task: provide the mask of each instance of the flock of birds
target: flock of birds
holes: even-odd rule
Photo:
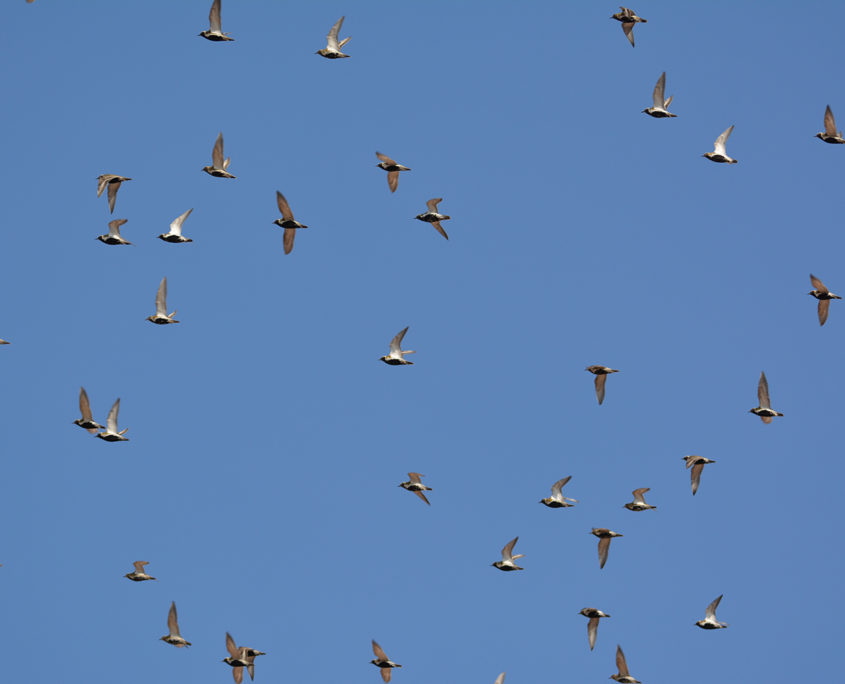
[[[81,416],[74,423],[100,439],[110,442],[128,441],[126,428],[118,430],[119,397],[112,405],[104,426],[94,420],[86,390],[80,387],[79,404]],[[255,658],[266,653],[256,649],[238,645],[227,631],[224,639],[229,656],[222,661],[231,666],[235,684],[242,684],[244,668],[253,679]],[[309,227],[297,221],[285,196],[277,191],[276,198],[281,217],[272,222],[284,229],[283,246],[285,255],[292,253],[296,232]],[[772,409],[766,373],[761,373],[757,387],[758,405],[749,410],[767,424],[784,414]],[[236,179],[229,171],[230,158],[224,156],[224,141],[222,131],[214,142],[211,164],[201,170],[216,178]],[[351,38],[338,39],[345,17],[341,17],[328,32],[326,46],[315,53],[327,59],[350,58],[342,50]],[[668,111],[672,98],[665,98],[666,72],[658,78],[653,93],[653,104],[642,112],[656,118],[673,118],[677,115]],[[161,279],[155,298],[155,313],[145,319],[157,325],[174,324],[176,311],[167,312],[167,277]],[[823,326],[828,318],[830,301],[841,297],[833,293],[812,273],[810,277],[813,288],[808,294],[818,299],[818,323]],[[115,174],[103,174],[98,177],[97,197],[106,192],[110,214],[114,212],[118,191],[123,183],[133,179]],[[209,28],[198,35],[215,43],[235,40],[221,30],[221,0],[213,0],[209,16]],[[402,349],[402,342],[409,328],[405,327],[390,342],[389,353],[379,359],[389,365],[413,365],[405,357],[415,351]],[[390,192],[397,191],[400,173],[412,169],[377,151],[378,167],[387,172],[387,181]],[[538,502],[550,508],[567,508],[575,505],[577,500],[564,496],[562,490],[572,477],[567,476],[552,484],[551,494]],[[180,633],[175,602],[171,602],[167,617],[168,632],[161,640],[178,648],[192,646]],[[445,239],[449,237],[440,222],[451,219],[437,210],[442,198],[434,198],[427,201],[427,210],[414,218],[431,224]],[[513,554],[519,538],[515,537],[502,548],[501,559],[492,563],[493,567],[505,572],[524,570],[515,562],[525,554]],[[628,40],[634,46],[634,25],[648,22],[629,8],[621,7],[611,18],[619,21]],[[370,662],[379,668],[384,683],[390,682],[392,670],[403,666],[391,660],[380,645],[373,639],[372,648],[375,657]],[[738,162],[727,154],[726,143],[733,130],[732,124],[716,139],[713,151],[702,155],[713,162],[733,164]],[[607,563],[611,540],[624,535],[606,528],[592,528],[591,532],[598,540],[599,568]],[[585,607],[579,613],[588,619],[587,629],[589,649],[595,649],[599,620],[612,616],[594,607]],[[604,402],[607,376],[620,370],[600,365],[591,365],[584,369],[594,375],[595,394],[599,405]],[[833,113],[828,105],[824,115],[824,130],[815,136],[829,144],[845,144],[845,137],[837,130]],[[193,240],[183,235],[183,224],[194,209],[189,209],[171,222],[169,231],[158,236],[161,240],[171,243],[187,243]],[[716,461],[696,455],[683,456],[690,473],[692,495],[698,491],[703,467]],[[431,505],[426,493],[433,489],[422,483],[423,474],[410,472],[400,487],[415,494],[426,504]],[[722,598],[721,594],[705,608],[705,618],[693,623],[705,630],[723,629],[729,625],[716,619],[716,610]],[[128,219],[114,219],[109,224],[109,232],[96,238],[107,245],[132,245],[119,232]],[[640,684],[630,673],[622,647],[617,645],[616,658],[617,673],[609,677],[622,684]],[[632,491],[633,501],[623,504],[626,509],[636,512],[657,509],[644,500],[649,487],[640,487]],[[134,561],[134,570],[124,576],[134,582],[157,580],[146,572],[147,561]],[[503,684],[505,673],[501,673],[494,684]],[[0,345],[10,343],[0,339]]]

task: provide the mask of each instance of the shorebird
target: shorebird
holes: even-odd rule
[[[572,476],[566,476],[553,484],[551,488],[552,495],[542,499],[538,502],[552,508],[571,507],[577,500],[562,496],[562,487],[566,485],[570,480]]]
[[[145,319],[159,325],[178,323],[180,322],[172,317],[176,314],[175,310],[171,313],[167,315],[167,307],[166,303],[167,293],[167,278],[165,276],[160,283],[155,300],[156,313]]]
[[[0,340],[0,345],[6,345],[11,344],[11,343],[5,340],[1,339]]]
[[[232,667],[233,678],[236,684],[241,684],[243,680],[243,668],[246,667],[251,679],[254,679],[254,661],[255,657],[267,654],[251,648],[236,646],[235,641],[227,631],[226,636],[226,647],[230,655],[221,660]]]
[[[503,571],[508,571],[523,570],[524,568],[517,566],[514,561],[524,556],[524,554],[519,554],[513,555],[513,549],[518,540],[517,536],[503,547],[501,554],[503,560],[494,562],[491,565]]]
[[[699,487],[702,470],[704,465],[714,463],[717,461],[694,455],[683,456],[686,463],[686,468],[692,468],[690,475],[691,475],[691,482],[692,494],[695,495]]]
[[[379,358],[388,365],[413,365],[413,363],[404,359],[404,355],[408,354],[417,353],[413,350],[401,350],[401,344],[404,337],[410,326],[407,326],[397,334],[390,342],[389,354]]]
[[[653,93],[653,106],[641,111],[655,118],[674,118],[678,115],[669,112],[668,107],[673,99],[672,96],[664,100],[665,94],[665,87],[666,73],[663,71],[656,84]]]
[[[204,30],[198,35],[212,41],[218,42],[223,41],[234,41],[227,33],[222,32],[221,17],[221,0],[214,0],[211,7],[209,17],[209,22],[210,26],[209,30]]]
[[[834,116],[828,104],[825,111],[824,120],[825,131],[816,134],[815,137],[816,137],[827,143],[834,144],[841,144],[845,143],[845,138],[843,138],[842,132],[837,130]]]
[[[658,507],[647,504],[644,499],[644,494],[650,490],[650,488],[639,488],[632,491],[632,493],[635,501],[624,504],[624,507],[632,511],[640,511],[654,509]]]
[[[701,628],[709,630],[725,628],[728,627],[728,624],[717,620],[715,612],[723,596],[724,595],[720,595],[707,606],[705,614],[705,619],[696,621],[695,624]]]
[[[592,365],[585,368],[585,370],[594,374],[595,376],[595,388],[598,404],[602,405],[605,395],[605,385],[607,377],[607,374],[619,372],[618,370],[599,365]]]
[[[381,676],[383,680],[386,684],[391,681],[391,668],[401,668],[403,665],[391,661],[387,656],[384,651],[376,641],[372,639],[372,648],[376,658],[370,661],[371,663],[380,668]]]
[[[287,201],[282,193],[277,190],[277,201],[278,207],[282,215],[282,219],[277,219],[272,223],[284,228],[283,243],[284,253],[289,254],[293,249],[296,232],[297,229],[304,229],[309,227],[300,223],[295,220],[293,214]]]
[[[727,129],[718,137],[714,143],[714,151],[701,155],[715,162],[734,164],[739,162],[726,154],[726,142],[735,126],[732,125]]]
[[[416,219],[424,222],[431,223],[442,236],[448,240],[448,235],[441,225],[440,221],[449,220],[450,216],[441,214],[437,212],[438,205],[442,200],[442,198],[433,198],[428,200],[426,204],[427,208],[427,212],[415,216]]]
[[[410,472],[408,473],[409,481],[403,482],[398,485],[404,489],[414,493],[427,504],[431,504],[424,494],[423,491],[431,491],[431,488],[421,483],[421,477],[425,476],[419,473]]]
[[[636,15],[634,11],[628,8],[620,6],[621,12],[613,14],[610,18],[618,20],[622,23],[622,29],[633,48],[635,45],[633,31],[634,25],[637,23],[647,23],[647,20]]]
[[[350,57],[349,55],[342,53],[341,48],[351,39],[348,36],[338,43],[338,35],[345,18],[343,15],[331,28],[327,36],[327,47],[319,50],[315,53],[329,59],[334,59]]]
[[[621,684],[641,684],[640,682],[630,675],[624,654],[621,648],[621,646],[617,645],[616,662],[618,673],[610,676],[611,679],[613,679]]]
[[[87,393],[84,387],[80,387],[79,402],[79,406],[81,414],[81,418],[74,420],[75,424],[85,429],[91,434],[95,434],[99,430],[105,429],[104,427],[93,420],[92,414]]]
[[[772,422],[772,418],[778,416],[783,416],[783,414],[772,409],[769,394],[769,390],[767,380],[763,371],[758,382],[758,406],[748,411],[760,417],[763,422],[767,424]]]
[[[109,245],[131,245],[132,243],[124,239],[120,234],[120,227],[128,221],[127,219],[115,219],[108,223],[109,230],[108,234],[100,235],[95,238]]]
[[[578,612],[584,616],[589,618],[588,627],[588,637],[590,648],[590,650],[593,650],[595,645],[597,634],[597,630],[600,618],[609,618],[611,616],[598,609],[587,607]]]
[[[212,176],[224,178],[237,178],[231,174],[227,170],[230,162],[230,158],[224,158],[224,145],[222,132],[220,132],[213,147],[212,156],[212,165],[203,167],[202,170]]]
[[[193,240],[182,235],[182,227],[184,222],[194,209],[192,207],[178,217],[170,224],[168,233],[163,233],[158,236],[160,239],[170,243],[182,243],[193,242]]]
[[[191,642],[186,641],[181,635],[179,629],[175,602],[172,602],[168,615],[167,622],[169,631],[168,635],[160,637],[161,640],[180,648],[187,646],[191,646]]]
[[[135,569],[133,572],[125,574],[124,576],[129,579],[136,582],[151,580],[156,580],[158,579],[146,573],[143,567],[150,563],[147,561],[134,561],[133,564]],[[178,626],[177,628],[177,635],[178,633]],[[174,610],[174,616],[175,614],[175,607]]]
[[[820,326],[824,325],[828,317],[829,312],[830,300],[843,298],[829,291],[827,287],[817,278],[812,274],[810,274],[811,283],[815,289],[807,294],[814,296],[818,301],[818,317]]]
[[[124,441],[129,441],[129,439],[122,436],[128,431],[128,427],[118,432],[118,415],[120,404],[120,398],[118,398],[113,405],[110,410],[107,417],[107,426],[105,430],[96,434],[97,437],[109,442]]]
[[[389,187],[391,192],[395,192],[398,186],[399,174],[400,171],[410,171],[410,168],[397,163],[396,161],[377,151],[376,155],[380,162],[376,165],[388,172],[387,179]]]
[[[611,539],[615,537],[622,537],[623,535],[615,532],[606,528],[592,528],[591,533],[599,539],[598,546],[598,552],[600,567],[602,569],[607,561]]]
[[[98,177],[97,197],[100,197],[105,189],[108,188],[107,194],[110,212],[113,213],[117,192],[122,182],[132,180],[131,178],[110,174],[103,174]]]

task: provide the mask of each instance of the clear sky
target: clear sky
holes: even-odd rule
[[[3,154],[0,338],[2,453],[0,488],[0,634],[5,635],[4,680],[43,683],[231,682],[223,634],[267,653],[256,664],[256,682],[380,682],[369,645],[374,637],[397,663],[394,684],[508,681],[608,681],[619,642],[635,678],[648,682],[836,681],[841,675],[843,593],[841,390],[845,302],[832,302],[829,323],[819,328],[808,273],[818,275],[834,292],[845,290],[841,209],[845,148],[816,140],[827,103],[845,126],[840,3],[645,2],[632,50],[608,2],[223,2],[223,27],[236,42],[203,41],[210,1],[5,0],[0,8]],[[82,384],[100,423],[117,396],[129,443],[105,443],[73,425]],[[297,219],[309,225],[285,257],[274,191],[284,192]],[[751,414],[761,369],[768,375],[773,406],[786,415],[767,426]],[[349,59],[329,61],[313,54],[342,13]],[[390,367],[379,362],[394,334],[406,325],[414,366]],[[146,323],[163,275],[180,325]],[[642,115],[662,70],[676,120]],[[202,174],[221,130],[236,181]],[[554,511],[536,503],[566,474],[576,507]],[[95,183],[102,173],[127,175],[112,216]],[[503,573],[489,566],[516,534],[524,572]],[[439,196],[450,241],[413,217]],[[740,163],[720,166],[700,157],[732,123],[728,152]],[[184,227],[193,244],[168,244],[156,239],[176,216],[193,207]],[[718,594],[727,630],[704,632],[693,625]],[[425,473],[431,507],[396,486],[409,470]],[[172,599],[190,650],[161,643]],[[376,149],[411,167],[390,194]],[[683,455],[713,458],[693,498]],[[601,571],[592,526],[621,531]],[[589,364],[613,366],[604,405],[597,406]],[[132,247],[109,247],[94,240],[117,217]],[[580,608],[606,610],[592,654]],[[625,511],[636,487],[647,487],[656,511]],[[141,558],[159,582],[131,583],[122,576]]]

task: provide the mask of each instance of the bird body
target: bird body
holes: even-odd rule
[[[594,649],[597,636],[597,630],[600,618],[609,618],[611,616],[598,609],[592,608],[583,608],[579,613],[589,619],[588,626],[588,638],[590,650]]]
[[[191,208],[173,220],[169,227],[169,231],[158,236],[162,240],[171,243],[182,243],[193,242],[193,240],[182,235],[182,227],[184,222],[194,209]]]
[[[236,684],[241,684],[243,680],[243,669],[246,668],[251,680],[254,679],[254,663],[255,657],[266,654],[266,653],[246,647],[238,647],[231,636],[227,631],[226,636],[226,645],[229,655],[221,661],[232,667],[233,678]]]
[[[448,240],[448,236],[445,230],[442,226],[440,222],[451,218],[450,216],[437,213],[438,205],[442,200],[442,198],[432,198],[427,201],[427,211],[414,217],[423,222],[431,223],[442,236]]]
[[[841,131],[837,131],[835,120],[829,105],[825,109],[824,121],[825,131],[816,134],[816,137],[829,144],[845,144],[845,139]]]
[[[634,501],[624,504],[624,507],[632,511],[639,511],[655,509],[658,507],[647,504],[644,499],[644,494],[650,490],[650,488],[638,488],[632,492],[634,499]]]
[[[594,374],[595,376],[595,390],[599,406],[603,403],[605,396],[605,387],[607,376],[608,374],[620,372],[619,371],[605,366],[597,365],[592,365],[585,368],[585,370]]]
[[[678,115],[669,112],[668,107],[673,98],[664,99],[665,95],[665,83],[666,75],[663,71],[656,84],[653,93],[653,106],[641,111],[655,118],[674,118]]]
[[[401,343],[410,326],[407,326],[397,334],[390,342],[389,354],[379,358],[388,365],[413,365],[413,363],[405,359],[403,355],[417,353],[413,350],[401,350]]]
[[[130,178],[112,174],[102,174],[97,178],[98,182],[97,197],[100,197],[105,189],[108,189],[107,195],[110,211],[110,213],[113,213],[116,199],[116,195],[122,182],[133,180]]]
[[[409,481],[400,483],[398,486],[406,490],[414,493],[427,504],[431,504],[423,492],[426,491],[431,491],[433,489],[421,483],[421,479],[424,475],[417,473],[411,472],[408,473]]]
[[[380,668],[382,680],[387,684],[391,679],[391,670],[394,668],[401,668],[402,665],[392,661],[388,658],[385,652],[375,640],[372,640],[372,647],[374,654],[376,657],[369,662]]]
[[[209,21],[210,29],[201,31],[198,35],[214,42],[229,41],[235,41],[226,33],[222,32],[221,15],[221,0],[213,0],[209,16]]]
[[[692,494],[695,495],[699,487],[701,475],[704,465],[714,463],[717,461],[694,455],[688,455],[683,457],[686,463],[686,468],[691,470],[691,482]]]
[[[606,563],[608,556],[610,543],[612,538],[625,536],[605,528],[592,528],[591,533],[599,539],[598,544],[598,557],[599,555],[600,568],[603,568]]]
[[[123,435],[128,431],[128,427],[118,432],[118,415],[120,404],[120,398],[118,398],[111,408],[107,417],[107,425],[104,431],[96,434],[97,437],[109,442],[124,441],[130,441]]]
[[[570,475],[559,480],[553,484],[551,490],[552,496],[543,498],[538,502],[552,508],[572,507],[577,500],[562,496],[562,487],[566,485],[572,477]]]
[[[771,408],[771,404],[769,396],[769,391],[767,379],[763,371],[758,382],[758,406],[748,410],[761,418],[764,423],[768,424],[772,422],[773,417],[781,417],[785,414],[778,412]]]
[[[212,165],[203,167],[202,170],[212,176],[232,179],[237,178],[227,171],[230,162],[230,158],[224,158],[224,145],[222,132],[220,132],[213,147],[212,158]]]
[[[696,621],[695,624],[701,628],[709,630],[726,628],[729,624],[717,621],[715,612],[723,596],[724,595],[720,595],[707,606],[706,611],[705,619]]]
[[[329,59],[347,58],[351,56],[341,52],[341,48],[351,39],[348,36],[338,43],[338,35],[345,18],[343,15],[331,28],[327,36],[327,44],[326,48],[320,49],[315,53]]]
[[[380,152],[376,151],[376,155],[381,161],[376,165],[389,173],[388,174],[387,179],[390,191],[395,192],[398,186],[399,175],[400,171],[410,171],[410,168],[400,164]]]
[[[135,568],[133,572],[125,574],[124,577],[136,582],[152,580],[156,580],[158,579],[146,573],[144,567],[150,563],[146,561],[135,561],[133,564]]]
[[[282,214],[282,219],[277,219],[272,222],[284,229],[283,240],[283,247],[285,255],[291,253],[294,245],[296,230],[309,228],[308,226],[300,223],[295,220],[287,200],[281,192],[277,191],[277,204],[279,209]]]
[[[74,420],[73,423],[85,429],[91,434],[96,434],[98,430],[104,429],[104,427],[93,420],[93,418],[87,393],[84,387],[80,387],[79,402],[79,406],[81,414],[81,418]]]
[[[494,562],[491,565],[503,571],[510,571],[523,570],[524,568],[517,566],[514,561],[519,558],[524,557],[524,554],[513,554],[513,549],[518,540],[517,536],[503,547],[501,554],[503,560]]]
[[[610,678],[615,680],[620,684],[642,684],[628,673],[629,672],[624,654],[619,644],[617,647],[616,662],[618,673],[610,676]]]
[[[726,152],[726,142],[735,126],[732,125],[727,129],[718,137],[714,143],[714,151],[706,153],[702,155],[714,162],[721,163],[726,163],[733,164],[738,163],[736,159],[729,157]]]
[[[168,615],[167,622],[169,631],[167,635],[160,637],[160,640],[180,648],[193,645],[181,636],[178,624],[178,620],[175,602],[172,602]]]
[[[128,219],[116,219],[109,222],[109,233],[107,234],[97,236],[97,239],[109,245],[131,245],[132,243],[124,239],[120,234],[120,227],[126,223]]]
[[[168,324],[179,323],[179,321],[173,318],[176,312],[175,310],[169,314],[167,312],[166,297],[167,299],[167,278],[165,276],[160,283],[155,300],[156,313],[145,319],[158,325],[164,325]]]
[[[647,20],[636,15],[634,11],[628,8],[620,6],[620,12],[614,14],[609,17],[621,22],[623,31],[633,48],[635,45],[633,30],[636,23],[647,23]]]
[[[824,325],[828,317],[829,312],[830,300],[843,298],[829,291],[827,287],[817,278],[811,274],[809,275],[814,289],[807,294],[814,296],[818,301],[818,309],[817,313],[820,326]]]

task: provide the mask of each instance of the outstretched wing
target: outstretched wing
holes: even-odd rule
[[[212,32],[222,32],[221,21],[221,0],[214,0],[210,9],[209,20],[210,28]]]
[[[212,166],[216,169],[224,169],[224,144],[222,132],[220,132],[213,147],[212,158]]]

